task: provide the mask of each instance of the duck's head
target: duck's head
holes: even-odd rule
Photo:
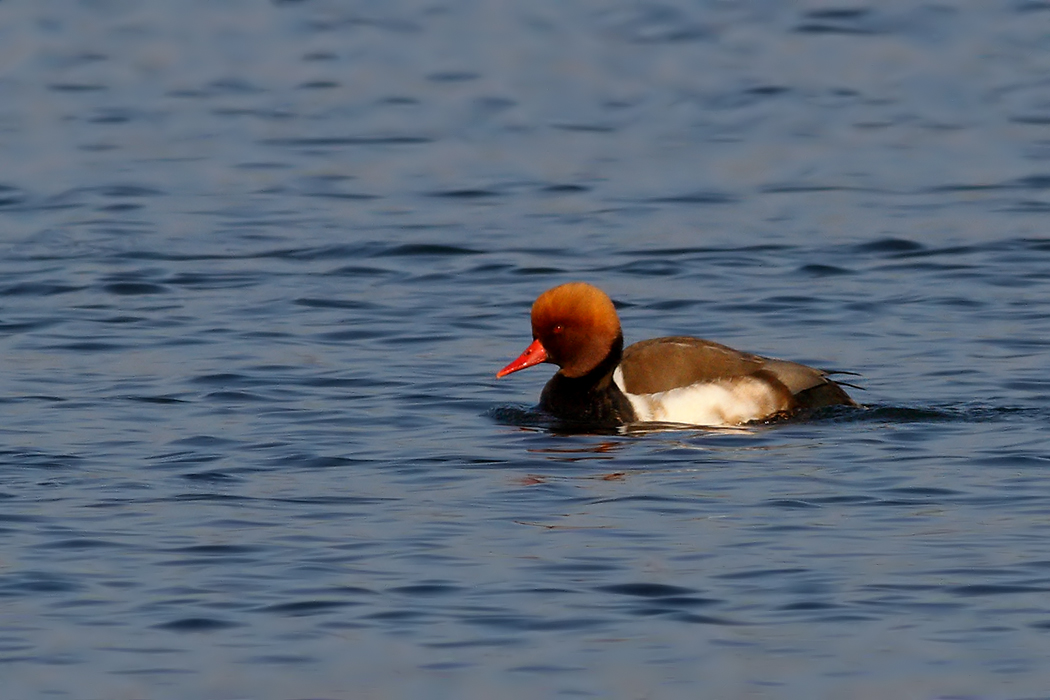
[[[497,378],[543,362],[550,362],[560,367],[561,374],[568,377],[580,377],[591,371],[607,358],[619,340],[622,344],[621,326],[614,305],[608,296],[598,288],[584,282],[571,282],[553,288],[543,293],[532,306],[531,317],[534,341],[520,356],[497,373]]]

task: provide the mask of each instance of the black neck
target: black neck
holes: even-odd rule
[[[561,419],[570,422],[604,427],[615,426],[634,421],[636,417],[628,399],[613,381],[613,375],[622,358],[623,350],[622,333],[614,341],[609,353],[596,367],[586,374],[575,378],[566,377],[560,371],[548,382],[541,396],[540,407]]]

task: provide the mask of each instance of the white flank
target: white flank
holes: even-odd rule
[[[786,408],[777,393],[762,379],[747,376],[713,382],[696,384],[653,394],[631,394],[624,389],[622,370],[617,367],[612,379],[629,400],[640,422],[665,422],[717,427],[737,425],[750,421],[761,419]]]

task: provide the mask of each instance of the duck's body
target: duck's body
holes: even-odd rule
[[[499,377],[542,362],[551,362],[561,367],[541,393],[540,408],[563,420],[599,426],[613,426],[637,422],[665,422],[707,426],[730,426],[830,405],[855,405],[846,392],[823,371],[796,363],[749,354],[707,340],[682,336],[651,339],[624,348],[619,320],[611,301],[600,289],[584,283],[570,283],[553,288],[539,297],[531,310],[534,342],[521,356],[498,373]]]

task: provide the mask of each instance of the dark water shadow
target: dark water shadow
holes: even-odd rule
[[[498,424],[560,436],[611,435],[638,437],[654,434],[685,431],[718,434],[754,435],[780,427],[804,424],[865,423],[903,424],[922,423],[982,423],[1021,420],[1037,420],[1050,421],[1050,409],[966,404],[961,405],[903,406],[872,404],[859,406],[831,406],[734,426],[701,426],[670,422],[653,422],[637,423],[616,427],[603,427],[563,421],[535,407],[508,405],[491,408],[483,414]]]

